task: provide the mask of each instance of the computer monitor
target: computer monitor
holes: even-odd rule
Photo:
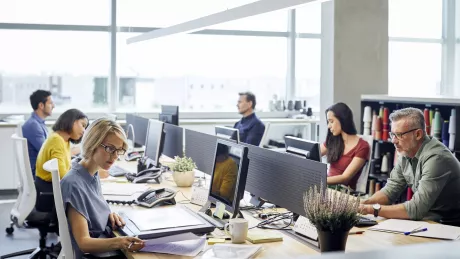
[[[164,126],[165,139],[164,146],[162,154],[171,158],[173,158],[176,156],[182,157],[184,152],[183,137],[184,133],[184,129],[180,127],[170,124],[165,123]]]
[[[320,144],[318,142],[310,141],[303,139],[290,136],[285,136],[285,138],[286,152],[289,153],[304,157],[315,161],[321,162]]]
[[[143,156],[147,158],[147,165],[152,165],[155,167],[160,167],[159,159],[162,153],[163,146],[164,142],[164,123],[156,120],[150,119],[148,126],[148,133],[147,135],[146,148]]]
[[[215,126],[215,132],[216,136],[222,139],[228,140],[233,142],[238,143],[240,142],[239,134],[239,130],[238,129],[222,126]]]
[[[213,171],[213,165],[214,161],[212,159],[214,156],[215,149],[218,138],[217,136],[188,129],[185,129],[185,156],[192,158],[196,165],[198,170],[208,175],[211,175]]]
[[[138,145],[142,146],[146,145],[146,140],[147,132],[149,125],[149,120],[150,119],[135,115],[134,133],[135,137],[134,143]]]
[[[134,147],[135,135],[134,128],[136,117],[134,114],[126,114],[126,119],[125,130],[127,137],[128,140],[130,140],[130,148]]]
[[[159,120],[165,123],[173,124],[174,125],[178,126],[179,124],[179,106],[162,105],[161,108],[161,112],[159,115]]]
[[[226,211],[232,213],[233,217],[237,217],[239,212],[239,201],[243,198],[248,170],[249,161],[247,156],[248,154],[248,148],[235,143],[218,139],[216,145],[214,157],[213,173],[212,173],[208,199],[209,202],[215,203],[219,202],[225,205]]]

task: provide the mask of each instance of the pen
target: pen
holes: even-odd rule
[[[351,235],[356,234],[361,234],[365,232],[363,231],[356,231],[348,233]]]
[[[408,235],[416,233],[423,232],[428,230],[427,228],[424,228],[420,229],[408,232],[405,232],[404,235]]]
[[[133,241],[129,244],[128,249],[130,249],[135,242]]]

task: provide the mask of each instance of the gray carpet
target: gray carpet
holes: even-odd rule
[[[15,203],[7,203],[1,204],[1,201],[4,200],[14,199],[16,196],[9,196],[1,195],[0,200],[0,255],[4,255],[10,253],[28,249],[35,248],[38,246],[39,236],[38,230],[32,229],[21,229],[15,228],[13,235],[7,235],[5,231],[6,227],[9,227],[10,219],[10,212],[14,204]],[[48,234],[48,243],[57,243],[57,236],[54,234]],[[26,256],[14,257],[17,258],[29,258]]]

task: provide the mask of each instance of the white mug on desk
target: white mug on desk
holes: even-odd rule
[[[230,236],[232,241],[232,243],[245,243],[247,237],[248,227],[248,222],[246,219],[240,218],[234,218],[229,220],[229,223],[226,224],[224,228],[226,234]]]

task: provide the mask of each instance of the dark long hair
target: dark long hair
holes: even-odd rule
[[[62,131],[67,133],[70,134],[72,133],[73,126],[75,122],[81,119],[86,119],[88,122],[88,118],[84,113],[77,109],[70,109],[61,114],[53,126],[52,129],[54,132],[58,131]],[[81,142],[81,138],[79,139],[69,139],[70,142],[74,144],[78,144]]]
[[[338,120],[340,122],[342,131],[350,135],[356,135],[357,131],[353,119],[353,114],[350,108],[344,103],[339,102],[333,105],[326,110],[326,118],[327,116],[327,112],[331,111]],[[335,162],[340,159],[343,154],[345,146],[343,140],[342,135],[334,136],[328,128],[327,133],[326,141],[327,153],[327,161],[330,163]]]

